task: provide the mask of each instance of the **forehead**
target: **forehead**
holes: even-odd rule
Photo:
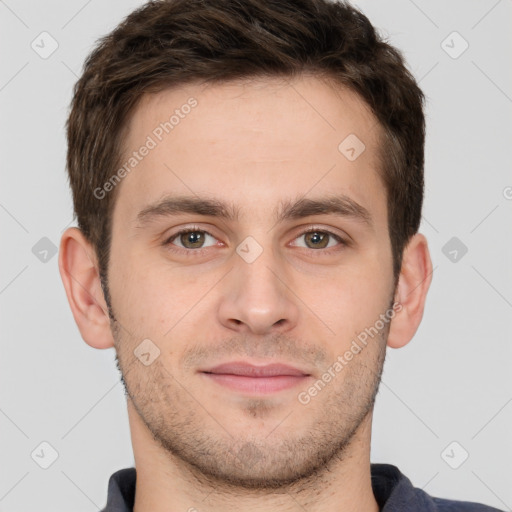
[[[180,132],[184,132],[189,142],[221,142],[222,136],[228,134],[230,140],[241,139],[249,132],[252,142],[257,142],[256,137],[270,139],[274,150],[278,148],[296,150],[295,141],[305,136],[314,140],[316,135],[325,139],[326,145],[329,149],[349,130],[363,139],[366,145],[372,145],[379,130],[379,125],[365,102],[355,92],[332,82],[327,83],[318,77],[306,75],[295,79],[274,77],[237,80],[219,83],[192,84],[143,95],[131,115],[125,131],[127,147],[136,146],[141,137],[151,133],[158,139],[162,136],[169,145],[180,138]],[[233,144],[226,144],[223,151],[231,147],[234,154],[240,156]],[[261,148],[254,146],[254,153],[261,157]],[[251,153],[246,153],[246,158],[251,158]],[[286,133],[280,129],[286,125]],[[172,137],[164,137],[172,133]]]
[[[316,195],[328,192],[330,196],[340,193],[349,196],[375,210],[376,215],[385,216],[385,193],[380,180],[378,150],[380,127],[367,106],[355,93],[340,87],[336,88],[313,76],[304,76],[296,79],[266,78],[221,83],[193,84],[144,95],[129,119],[123,140],[123,163],[136,159],[119,186],[118,203],[123,215],[133,217],[146,205],[168,194],[205,196],[239,205],[241,215],[252,207],[259,207],[258,214],[274,210],[277,202],[308,194]]]

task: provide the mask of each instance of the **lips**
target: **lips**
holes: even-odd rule
[[[205,373],[237,375],[242,376],[257,378],[284,376],[305,376],[309,374],[297,368],[288,365],[280,364],[271,364],[263,366],[256,366],[243,362],[233,362],[219,365],[213,368],[204,371]]]
[[[235,392],[250,395],[260,395],[273,393],[289,389],[301,384],[310,377],[310,374],[298,368],[284,364],[270,364],[262,366],[257,366],[244,362],[239,361],[235,362],[225,363],[206,370],[201,370],[201,374],[205,376],[209,381]]]

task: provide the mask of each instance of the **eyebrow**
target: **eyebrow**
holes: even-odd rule
[[[315,199],[309,199],[302,197],[295,200],[281,201],[274,211],[274,217],[275,223],[312,216],[327,214],[350,218],[371,227],[373,226],[372,216],[367,209],[346,195],[337,195]],[[219,218],[228,221],[238,221],[240,214],[240,208],[233,204],[210,198],[194,196],[170,196],[146,207],[138,213],[137,220],[141,227],[161,217],[174,216],[182,214],[194,214]]]

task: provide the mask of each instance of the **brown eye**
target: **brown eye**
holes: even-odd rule
[[[326,233],[316,231],[304,234],[306,244],[310,248],[323,248],[327,247],[329,240],[330,235]]]
[[[328,231],[316,229],[307,231],[298,236],[296,240],[304,239],[304,243],[293,244],[308,249],[323,249],[330,248],[337,245],[346,245],[343,239],[337,235]]]
[[[190,232],[182,233],[179,237],[181,244],[186,248],[197,248],[201,247],[204,242],[204,238],[205,238],[203,233],[198,231],[192,231]]]
[[[199,249],[213,245],[216,243],[216,239],[211,235],[205,231],[196,229],[185,229],[175,234],[166,241],[166,244],[171,244],[184,249]],[[209,245],[205,245],[209,237],[213,241]]]

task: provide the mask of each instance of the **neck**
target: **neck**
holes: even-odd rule
[[[165,450],[153,437],[128,398],[128,410],[137,477],[134,512],[201,512],[205,511],[216,512],[248,511],[255,512],[282,512],[307,510],[311,512],[378,512],[379,508],[372,491],[370,465],[370,451],[372,411],[366,416],[341,457],[336,457],[314,476],[274,490],[249,490],[231,486],[227,483],[210,480],[182,460]]]

